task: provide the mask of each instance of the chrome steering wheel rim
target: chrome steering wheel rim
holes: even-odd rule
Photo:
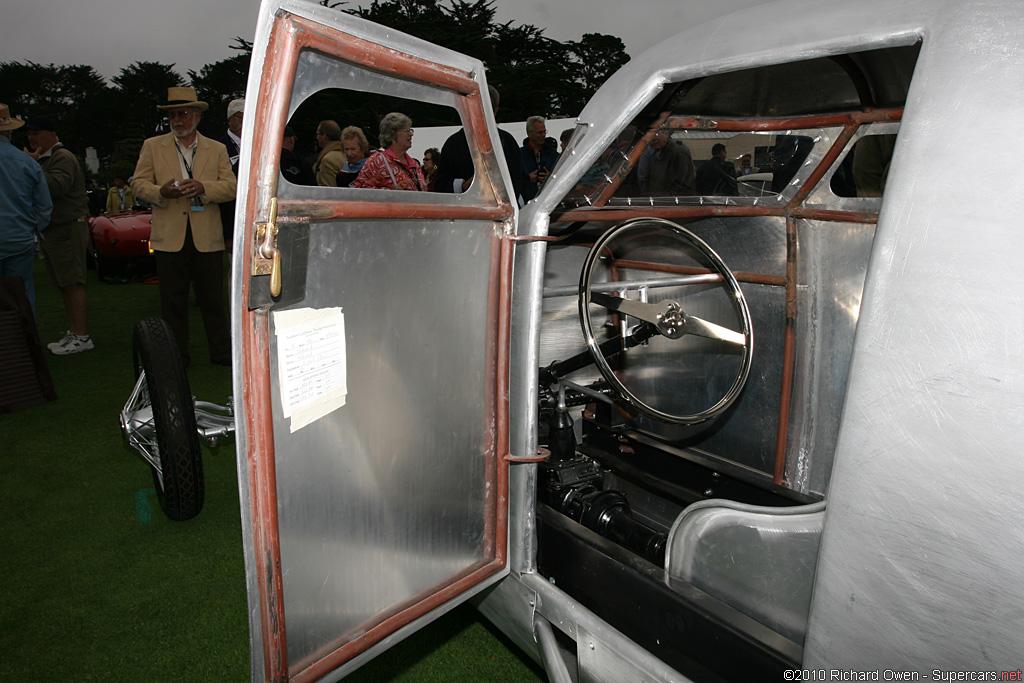
[[[749,308],[736,278],[721,258],[706,242],[691,231],[668,220],[656,218],[637,218],[618,224],[607,231],[595,242],[587,256],[580,277],[578,302],[581,325],[586,344],[600,373],[622,399],[641,413],[665,423],[688,425],[697,424],[719,416],[733,405],[743,390],[751,369],[754,339]],[[591,279],[595,266],[608,244],[625,232],[650,227],[661,228],[673,233],[694,247],[707,259],[722,278],[741,323],[744,342],[740,367],[729,390],[712,406],[699,412],[679,415],[664,412],[640,399],[621,382],[601,352],[593,330],[590,312],[591,298]]]

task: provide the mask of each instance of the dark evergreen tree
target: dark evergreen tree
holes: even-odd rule
[[[14,115],[24,118],[31,116],[45,116],[54,120],[58,126],[58,134],[64,145],[80,156],[84,156],[87,147],[96,147],[101,156],[109,151],[116,139],[117,121],[110,113],[115,108],[114,94],[102,77],[89,65],[42,65],[28,61],[24,63],[14,62],[0,63],[0,100],[7,104]],[[24,132],[16,131],[14,144],[25,145]]]
[[[121,101],[120,117],[125,134],[147,137],[166,129],[164,112],[156,107],[167,102],[167,88],[186,85],[183,77],[174,70],[174,64],[164,64],[156,62],[138,61],[121,69],[120,74],[112,79]]]
[[[174,70],[174,64],[164,64],[157,62],[137,61],[121,70],[113,79],[117,105],[116,109],[120,135],[112,158],[118,161],[123,159],[136,160],[143,140],[167,129],[165,112],[157,109],[157,105],[167,103],[167,88],[185,85],[183,77]]]
[[[546,37],[542,28],[526,24],[496,23],[493,0],[374,0],[366,7],[331,0],[320,0],[321,5],[359,16],[481,60],[488,70],[488,82],[501,92],[500,121],[522,120],[531,115],[575,116],[597,88],[628,59],[620,39],[604,34],[585,34],[580,41],[562,43]],[[172,64],[137,61],[122,69],[110,85],[90,66],[0,62],[0,99],[18,116],[46,115],[58,121],[61,140],[80,156],[89,147],[95,147],[104,168],[134,164],[143,139],[166,130],[166,117],[156,106],[166,100],[167,88],[187,84]],[[298,132],[302,152],[313,152],[313,134],[320,119],[335,119],[343,126],[355,124],[365,129],[373,144],[380,118],[391,110],[410,114],[416,126],[459,125],[459,118],[453,108],[413,100],[364,94],[354,97],[352,91],[329,89],[317,93],[299,105],[290,123]],[[239,54],[187,74],[200,99],[211,104],[200,125],[203,133],[217,138],[225,127],[228,101],[244,95],[253,44],[238,36],[230,47]],[[15,144],[25,144],[24,132],[15,132]]]
[[[348,3],[320,0],[321,4],[382,24],[483,61],[487,69],[488,82],[501,92],[501,120],[521,120],[536,114],[552,117],[577,115],[584,104],[607,78],[629,59],[620,38],[602,34],[586,34],[580,41],[563,43],[546,37],[543,29],[529,24],[495,23],[494,0],[373,0],[369,6],[348,7]],[[417,125],[442,125],[447,122],[417,119]]]
[[[203,134],[216,138],[223,134],[226,127],[227,106],[232,99],[244,97],[247,83],[252,47],[252,43],[237,36],[231,49],[240,53],[225,60],[203,66],[198,73],[192,70],[188,71],[189,80],[195,89],[200,100],[206,101],[210,106],[209,110],[204,114],[199,128]]]
[[[560,110],[578,113],[601,85],[616,71],[629,60],[624,45],[619,37],[603,34],[584,34],[580,41],[566,43],[568,81],[558,93]]]

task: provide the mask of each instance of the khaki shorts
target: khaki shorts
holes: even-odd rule
[[[45,257],[46,266],[51,279],[59,288],[85,283],[86,267],[86,253],[88,246],[88,227],[85,217],[80,220],[61,224],[51,224],[44,232],[41,247]]]

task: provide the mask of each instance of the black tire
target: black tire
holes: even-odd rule
[[[172,330],[163,319],[149,318],[138,322],[133,329],[133,353],[136,376],[144,370],[151,404],[163,479],[155,468],[151,468],[160,506],[167,517],[175,521],[184,521],[196,517],[203,507],[205,491],[201,453],[193,401],[187,377]]]
[[[98,251],[94,251],[94,265],[97,278],[98,281],[103,282],[111,275],[110,271],[111,269],[107,259],[101,255]]]
[[[97,252],[94,239],[90,235],[88,248],[86,251],[86,268],[89,270],[95,270],[95,256]]]
[[[113,261],[102,255],[97,248],[94,240],[90,238],[90,247],[87,251],[87,257],[91,257],[91,264],[95,271],[98,282],[106,282],[113,274]]]

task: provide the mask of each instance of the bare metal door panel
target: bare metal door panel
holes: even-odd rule
[[[292,434],[281,410],[280,386],[272,385],[280,539],[290,662],[313,656],[333,635],[366,629],[379,613],[413,602],[422,593],[487,564],[495,555],[493,476],[495,404],[487,395],[493,367],[488,358],[487,296],[491,264],[488,258],[473,258],[474,253],[488,254],[499,246],[488,226],[471,224],[434,230],[420,221],[371,221],[319,224],[311,230],[307,299],[297,306],[319,309],[340,307],[345,314],[348,369],[347,405]],[[276,337],[271,333],[271,377],[279,373]],[[423,288],[440,271],[445,279]],[[440,353],[457,347],[460,354]]]
[[[390,50],[376,45],[381,28],[310,3],[283,1],[264,5],[255,48],[248,98],[258,103],[246,117],[250,148],[242,159],[239,202],[245,210],[235,281],[234,345],[243,358],[234,389],[239,401],[239,464],[253,648],[253,680],[313,680],[338,677],[337,668],[403,633],[504,574],[507,540],[507,388],[508,305],[512,258],[507,234],[515,212],[507,197],[507,175],[492,152],[492,122],[480,63],[408,37],[388,35]],[[465,126],[478,171],[471,191],[460,195],[290,185],[278,171],[281,131],[303,101],[326,89],[343,90],[351,97],[390,97],[448,107]],[[299,351],[326,334],[331,348],[315,360],[327,367],[302,385],[308,395],[285,390],[311,362]],[[332,402],[309,399],[330,381]],[[281,268],[281,291],[276,294],[271,271]],[[294,315],[328,323],[294,325]],[[313,403],[314,417],[295,417]]]

